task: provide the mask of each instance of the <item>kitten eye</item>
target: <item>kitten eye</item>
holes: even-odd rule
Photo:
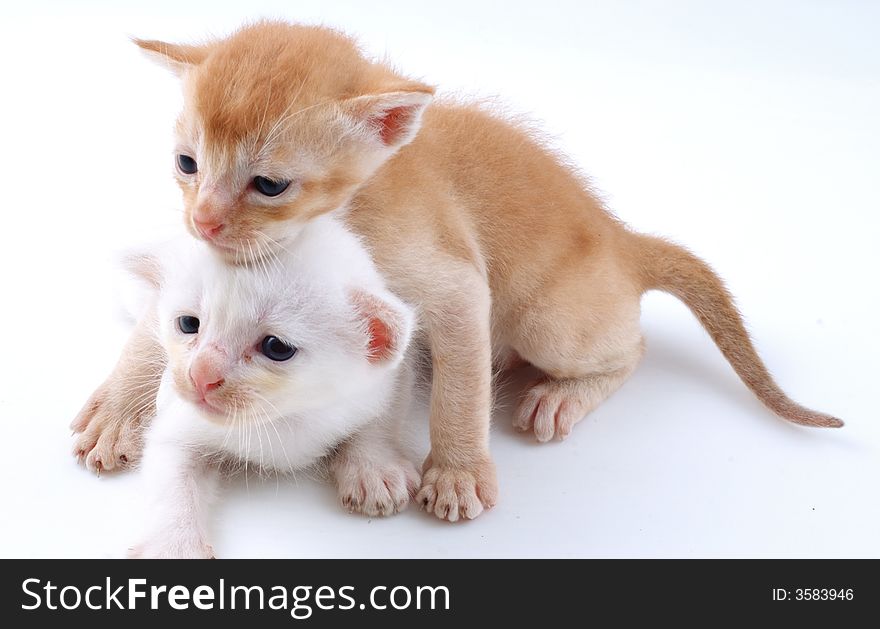
[[[253,179],[253,184],[256,190],[265,196],[272,197],[278,196],[286,190],[290,184],[290,180],[272,180],[262,176],[258,176]]]
[[[194,174],[199,170],[195,159],[185,154],[178,154],[177,159],[177,165],[180,171],[184,174],[190,175]]]
[[[262,340],[261,347],[262,353],[271,360],[280,362],[288,360],[294,356],[298,349],[289,345],[274,336],[267,336]]]
[[[185,334],[195,334],[199,331],[200,322],[198,318],[191,316],[180,316],[177,320],[177,326],[180,331]]]

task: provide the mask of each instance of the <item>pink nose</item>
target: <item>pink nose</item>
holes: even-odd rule
[[[199,395],[204,399],[208,393],[220,387],[224,382],[221,366],[217,362],[210,360],[196,360],[191,366],[189,375],[192,382]]]
[[[212,220],[201,220],[198,218],[194,218],[193,221],[196,229],[205,240],[211,240],[220,234],[223,229],[224,225],[220,222]]]

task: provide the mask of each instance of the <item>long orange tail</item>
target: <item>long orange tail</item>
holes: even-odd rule
[[[721,280],[707,264],[685,249],[659,238],[634,234],[636,239],[637,259],[644,290],[658,289],[672,294],[686,304],[709,334],[738,375],[753,393],[774,413],[793,423],[816,427],[841,427],[844,423],[838,418],[806,408],[789,398],[774,380],[755,349],[732,297]]]

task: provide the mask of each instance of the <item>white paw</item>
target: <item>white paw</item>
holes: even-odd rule
[[[196,534],[184,534],[180,531],[150,535],[147,540],[130,548],[127,554],[129,559],[211,559],[215,558],[213,548],[206,541]]]
[[[335,473],[339,498],[343,507],[350,512],[357,512],[369,516],[388,516],[404,510],[419,487],[420,475],[413,464],[402,457],[394,460],[381,462],[366,460],[350,459],[336,464]]]

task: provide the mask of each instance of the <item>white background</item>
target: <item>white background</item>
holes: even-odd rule
[[[569,441],[540,446],[509,428],[509,398],[496,415],[492,442],[501,484],[500,505],[474,522],[449,526],[414,509],[392,519],[371,521],[342,512],[329,485],[308,480],[233,484],[217,510],[213,537],[218,556],[527,557],[879,557],[880,527],[877,390],[878,222],[880,207],[880,6],[872,2],[450,2],[189,2],[121,3],[4,3],[0,20],[0,209],[0,279],[2,283],[0,393],[0,556],[114,556],[130,543],[139,500],[136,474],[97,478],[74,465],[67,425],[90,392],[110,371],[126,334],[111,280],[115,253],[165,224],[179,222],[181,202],[171,176],[171,128],[180,100],[174,78],[142,58],[127,36],[187,41],[227,33],[247,17],[276,16],[335,25],[360,36],[366,48],[449,92],[498,97],[515,113],[529,113],[592,178],[614,212],[639,230],[669,235],[709,260],[731,285],[769,367],[794,398],[846,419],[840,431],[801,430],[775,418],[752,398],[684,307],[664,294],[645,297],[643,321],[649,350],[642,366],[621,391],[577,427]]]

